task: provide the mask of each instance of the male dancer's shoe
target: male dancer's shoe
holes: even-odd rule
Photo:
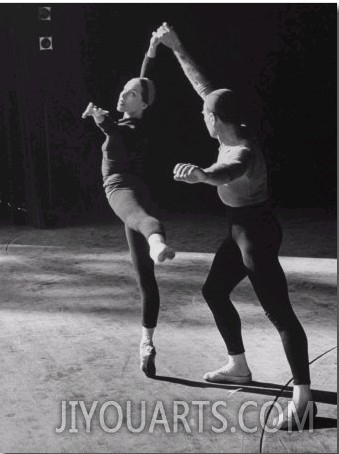
[[[173,249],[165,243],[165,237],[161,234],[155,233],[150,235],[148,239],[148,243],[150,248],[150,256],[156,264],[163,262],[167,259],[171,260],[175,257],[175,253]]]
[[[252,375],[253,374],[249,373],[245,375],[240,375],[232,373],[231,371],[224,368],[222,368],[215,371],[206,373],[203,377],[203,379],[209,382],[220,383],[227,383],[244,384],[249,384],[252,380]]]
[[[144,372],[146,376],[150,377],[154,377],[156,374],[155,359],[156,351],[154,346],[152,342],[148,343],[144,343],[140,344],[140,369]]]
[[[283,417],[281,426],[279,426],[279,429],[284,430],[302,429],[301,423],[308,428],[313,428],[314,423],[314,419],[318,411],[316,403],[313,401],[308,401],[306,405],[304,405],[302,409],[297,408],[293,405],[293,401],[290,401],[283,411]],[[275,417],[272,422],[273,427],[278,427],[279,423],[279,417]],[[307,411],[307,415],[305,421],[303,421],[305,411]],[[295,413],[297,413],[297,417],[299,421],[296,420]]]
[[[167,259],[171,260],[175,257],[175,253],[173,249],[169,246],[163,243],[159,243],[152,246],[150,250],[150,255],[153,261],[157,264],[163,262]]]

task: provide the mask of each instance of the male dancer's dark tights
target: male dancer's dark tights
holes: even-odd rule
[[[218,328],[225,342],[229,355],[237,355],[245,352],[241,334],[241,324],[239,315],[230,299],[230,294],[234,288],[244,277],[248,276],[266,315],[279,332],[292,373],[295,385],[310,384],[307,337],[293,310],[289,299],[286,278],[278,259],[278,253],[282,238],[282,230],[272,211],[267,206],[263,206],[236,208],[229,209],[229,229],[228,236],[221,245],[215,256],[209,275],[203,287],[203,295],[211,310]]]

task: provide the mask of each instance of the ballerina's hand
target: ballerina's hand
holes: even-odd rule
[[[99,107],[99,108],[91,102],[90,102],[83,113],[82,112],[82,117],[83,119],[89,117],[87,116],[91,116],[95,118],[99,118],[109,114],[109,111],[103,109]]]

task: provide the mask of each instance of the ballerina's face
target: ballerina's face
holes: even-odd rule
[[[142,86],[138,79],[132,79],[125,85],[122,91],[119,96],[119,99],[117,105],[117,110],[120,112],[129,113],[138,112],[142,111],[147,108],[147,104],[143,101]]]

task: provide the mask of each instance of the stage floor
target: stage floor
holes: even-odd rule
[[[291,395],[291,376],[278,334],[266,318],[247,279],[232,294],[242,319],[244,342],[254,382],[245,386],[208,384],[202,380],[203,373],[220,367],[227,360],[224,345],[200,292],[214,254],[227,231],[223,216],[178,214],[166,218],[169,242],[178,250],[176,260],[156,267],[162,303],[155,337],[157,377],[149,380],[139,371],[140,311],[139,297],[130,262],[122,225],[116,220],[44,230],[8,225],[1,225],[0,332],[0,387],[2,396],[0,410],[0,452],[44,453],[199,452],[218,453],[337,452],[337,400],[336,223],[335,215],[323,210],[295,210],[281,210],[281,218],[284,229],[284,241],[280,256],[288,280],[291,300],[308,336],[313,391],[319,408],[313,430],[264,432],[260,418],[263,407],[268,401],[276,401],[283,406]],[[128,426],[128,401],[132,409],[132,425],[137,428],[142,421],[144,400],[146,408],[145,428],[139,433],[133,433]],[[174,402],[181,402],[178,413],[188,410],[187,421],[190,431],[180,421],[175,431]],[[217,432],[212,428],[222,428],[222,423],[212,411],[213,402],[223,402],[218,411],[227,420],[228,428]],[[88,433],[80,402],[86,405],[87,411],[97,402]],[[66,404],[67,425],[64,431],[56,432],[62,424],[62,401]],[[123,414],[120,429],[113,433],[104,430],[118,426],[119,404]],[[71,405],[75,409],[73,425],[71,419]],[[202,402],[200,420],[197,401]],[[238,414],[241,407],[245,410],[241,419]]]

